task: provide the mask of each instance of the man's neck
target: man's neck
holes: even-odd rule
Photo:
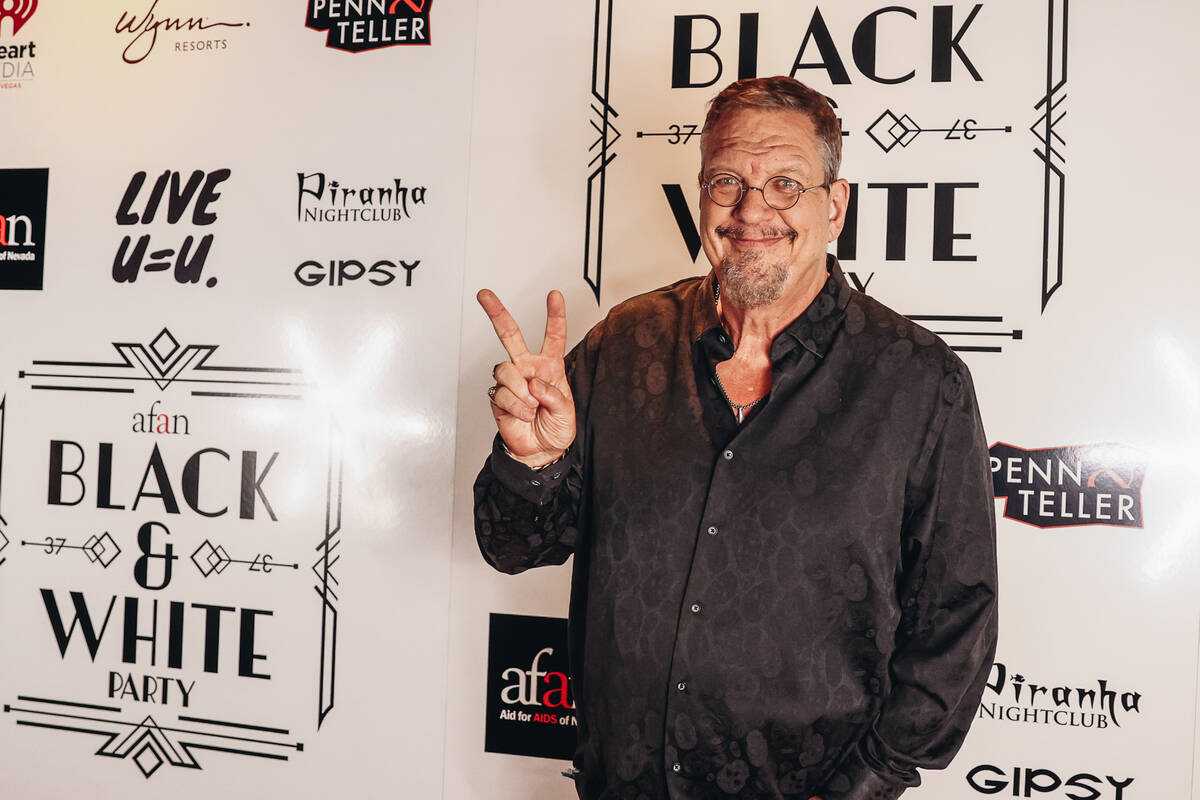
[[[822,289],[828,276],[824,269],[811,271],[807,281],[791,288],[778,300],[768,305],[749,308],[744,307],[722,293],[718,298],[717,311],[723,325],[732,338],[736,358],[768,357],[774,339],[804,313]]]

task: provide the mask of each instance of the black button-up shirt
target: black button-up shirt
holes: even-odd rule
[[[849,286],[833,258],[827,283],[810,305],[771,345],[772,388],[740,426],[716,384],[714,366],[734,353],[713,306],[713,276],[689,279],[619,304],[567,357],[580,431],[565,461],[537,472],[505,456],[499,442],[476,482],[476,532],[485,559],[507,573],[575,558],[570,616],[570,658],[579,713],[578,786],[582,798],[802,798],[885,800],[920,782],[916,769],[945,767],[963,740],[984,685],[995,647],[995,534],[986,443],[968,370],[941,340]]]

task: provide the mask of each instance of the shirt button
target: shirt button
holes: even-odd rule
[[[734,455],[732,450],[727,449],[723,452],[723,456],[725,460],[732,460]]]
[[[715,526],[708,526],[707,533],[714,536],[718,534],[718,528]]]
[[[701,605],[695,603],[690,606],[692,613],[699,613],[701,610]]]
[[[686,691],[687,687],[687,683],[682,681],[677,684],[677,689],[680,693]]]
[[[541,482],[537,480],[531,480],[531,485],[535,486],[536,487],[541,485]]]
[[[672,768],[673,772],[677,773],[681,772],[682,766],[678,763],[673,763]]]

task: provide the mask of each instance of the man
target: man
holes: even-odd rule
[[[564,360],[566,316],[561,294],[550,293],[544,348],[533,355],[501,302],[486,289],[478,296],[511,360],[496,366],[489,396],[500,436],[475,486],[477,535],[485,559],[511,573],[575,556],[570,619],[570,658],[580,723],[576,782],[581,798],[789,798],[835,800],[894,798],[920,781],[916,768],[943,768],[959,747],[974,714],[994,653],[996,629],[994,525],[986,446],[967,367],[936,337],[851,287],[826,249],[843,227],[850,187],[837,177],[841,140],[838,120],[824,97],[790,78],[739,80],[712,100],[701,143],[700,226],[712,272],[632,299],[614,308]]]

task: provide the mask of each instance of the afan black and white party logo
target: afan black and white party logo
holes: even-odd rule
[[[296,212],[298,221],[304,223],[390,223],[408,220],[416,215],[426,203],[428,190],[426,186],[412,184],[399,177],[360,182],[329,175],[321,170],[309,173],[297,172]]]
[[[1078,684],[1040,682],[1045,678],[1027,677],[1021,672],[1012,671],[1005,663],[994,662],[977,715],[980,720],[1048,725],[1066,728],[1097,729],[1119,728],[1134,714],[1140,715],[1142,694],[1126,687],[1117,686],[1102,678]]]
[[[334,709],[340,583],[335,568],[342,553],[342,441],[332,420],[298,402],[311,385],[297,368],[261,365],[242,341],[226,345],[190,337],[174,326],[147,330],[142,337],[91,339],[32,359],[17,375],[28,390],[0,397],[0,485],[4,490],[0,537],[6,596],[0,633],[22,645],[6,653],[1,724],[14,726],[37,747],[52,748],[60,762],[99,756],[147,779],[178,769],[180,778],[236,760],[275,766],[301,756]],[[260,413],[274,421],[267,427],[248,420]]]
[[[849,184],[848,211],[835,251],[851,283],[933,329],[957,352],[997,354],[1021,341],[1069,280],[1064,242],[1067,105],[1067,0],[1014,0],[1008,3],[963,1],[877,5],[769,0],[738,4],[708,0],[648,4],[631,0],[595,0],[589,139],[578,175],[584,230],[582,277],[600,306],[710,268],[701,253],[697,172],[706,102],[737,78],[792,76],[827,96],[841,120],[845,147],[841,175]],[[1010,55],[1016,31],[1031,48],[1028,58],[1015,66]]]
[[[485,751],[557,759],[571,759],[575,753],[577,723],[568,673],[567,640],[567,623],[566,619],[500,614],[490,614],[485,741]]]
[[[112,279],[119,283],[135,283],[139,277],[161,272],[171,274],[177,284],[198,284],[204,275],[214,238],[211,227],[218,219],[217,206],[225,181],[231,176],[231,170],[223,168],[209,171],[197,169],[188,173],[167,169],[151,178],[145,170],[132,175],[119,202],[115,217],[117,225],[131,230],[120,240],[112,265]],[[210,289],[217,284],[217,277],[209,276],[203,284]]]
[[[311,29],[327,32],[326,47],[354,53],[400,45],[431,45],[430,10],[433,0],[308,0],[306,26]]]
[[[135,7],[128,7],[120,12],[113,30],[123,44],[121,58],[127,64],[139,64],[164,47],[177,54],[199,54],[219,52],[228,49],[230,31],[249,27],[250,22],[237,19],[222,19],[196,12],[205,10],[205,4],[196,0],[143,0]]]
[[[34,65],[37,54],[37,42],[30,40],[20,40],[20,31],[28,23],[38,7],[38,0],[4,0],[0,5],[0,89],[18,89],[35,77]]]
[[[1125,446],[1106,444],[1027,449],[1000,442],[992,445],[989,451],[995,498],[1004,498],[1004,517],[1042,528],[1094,525],[1102,525],[1143,528],[1141,491],[1145,473],[1145,463],[1137,452]]]
[[[1130,794],[1127,790],[1136,779],[1129,777],[1119,777],[1107,774],[1102,776],[1090,771],[1055,770],[1043,767],[1014,766],[1004,767],[984,763],[975,766],[966,773],[966,781],[969,787],[979,794],[1027,798],[1036,796],[1048,800],[1130,800]]]
[[[0,289],[39,290],[43,288],[47,198],[48,190],[48,168],[35,169],[0,169]]]

